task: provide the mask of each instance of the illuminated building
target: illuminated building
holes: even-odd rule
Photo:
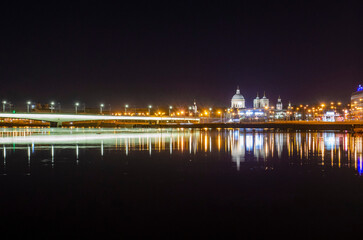
[[[326,111],[322,118],[322,121],[333,122],[337,121],[336,120],[336,118],[340,117],[340,115],[334,111]]]
[[[279,95],[276,106],[276,110],[282,110],[283,109],[283,105],[280,97]]]
[[[197,115],[198,111],[197,104],[196,105],[196,100],[194,100],[194,103],[192,108],[193,108],[194,115]]]
[[[354,92],[351,96],[351,108],[352,118],[355,119],[362,119],[363,117],[363,87],[360,85],[359,85],[356,92]]]
[[[253,107],[257,109],[260,108],[264,108],[269,107],[269,99],[267,98],[266,97],[264,92],[264,96],[260,99],[258,94],[257,92],[257,96],[253,101]]]
[[[241,120],[260,120],[265,119],[266,114],[264,109],[242,109],[244,110],[240,110],[238,113]]]
[[[255,99],[253,101],[253,108],[257,108],[255,109],[260,108],[260,99],[258,93],[257,94],[257,95]]]
[[[232,97],[231,102],[231,108],[236,109],[241,109],[245,108],[245,100],[243,96],[242,96],[240,92],[239,87],[237,87],[236,94]]]
[[[269,106],[269,99],[267,98],[266,97],[264,92],[264,96],[260,99],[260,108],[268,108]]]
[[[282,101],[279,95],[276,105],[276,110],[274,112],[274,118],[277,119],[286,119],[287,113],[287,111],[283,109],[283,106]]]

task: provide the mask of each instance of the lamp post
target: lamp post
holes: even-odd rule
[[[31,112],[30,111],[30,107],[31,101],[27,101],[27,113]]]
[[[127,108],[130,106],[127,104],[125,104],[125,115],[127,115]]]
[[[152,105],[150,105],[148,107],[149,115],[150,117]]]
[[[50,104],[51,104],[50,110],[51,108],[51,113],[53,113],[54,107],[55,102],[54,104],[53,100]]]
[[[100,106],[100,114],[102,114],[102,110],[104,106],[105,105],[101,103]]]
[[[212,109],[213,108],[209,108],[209,117],[211,117]]]
[[[171,111],[173,107],[171,106],[169,106],[169,116],[171,116]]]
[[[77,114],[77,112],[79,104],[77,101],[75,104],[75,114]]]
[[[5,112],[5,109],[7,101],[3,100],[5,101],[2,101],[3,107],[3,112]]]

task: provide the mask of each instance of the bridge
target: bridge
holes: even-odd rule
[[[186,117],[179,117],[159,116],[161,117],[153,116],[125,116],[103,115],[97,115],[75,114],[62,114],[54,113],[56,114],[42,113],[0,113],[0,118],[23,119],[31,120],[35,120],[49,122],[51,127],[61,127],[63,122],[69,122],[92,121],[108,121],[112,120],[127,121],[154,121],[158,124],[162,122],[166,122],[170,121],[175,122],[200,122],[200,118]]]

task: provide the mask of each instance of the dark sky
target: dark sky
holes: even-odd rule
[[[273,101],[280,95],[284,101],[309,104],[323,101],[340,100],[348,103],[351,93],[363,79],[363,5],[356,1],[327,2],[315,1],[238,1],[204,1],[119,1],[118,5],[103,1],[50,1],[43,3],[26,3],[10,1],[0,4],[1,10],[0,19],[1,29],[0,76],[1,82],[0,97],[21,105],[28,99],[39,102],[60,101],[64,106],[77,100],[96,105],[102,102],[117,107],[127,103],[140,106],[170,104],[190,104],[195,97],[199,103],[206,105],[229,105],[238,84],[247,101],[247,106],[251,106],[256,93],[266,91],[266,95]]]

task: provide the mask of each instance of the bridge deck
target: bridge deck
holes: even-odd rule
[[[51,122],[60,122],[93,121],[121,120],[147,121],[198,121],[199,123],[200,118],[184,117],[174,117],[164,116],[160,117],[152,116],[125,116],[103,115],[97,115],[75,114],[52,114],[46,113],[48,114],[38,113],[0,113],[0,118],[26,119],[33,120],[37,120]]]

